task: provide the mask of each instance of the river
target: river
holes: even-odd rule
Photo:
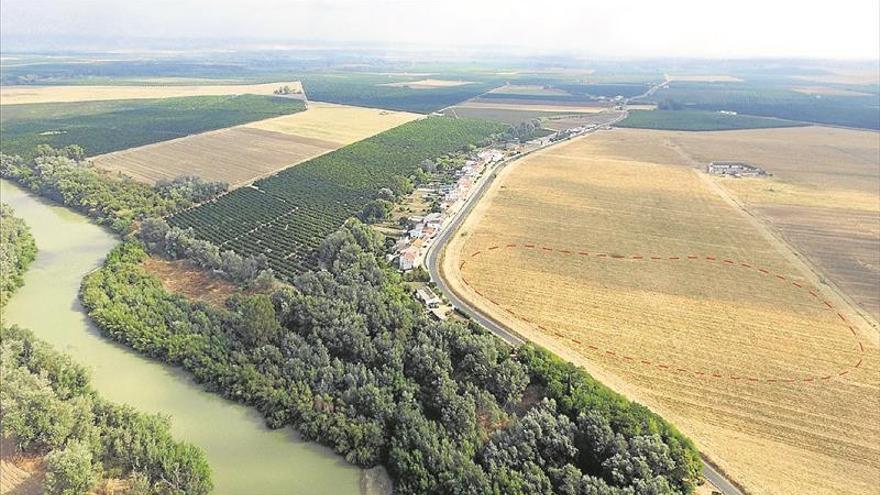
[[[268,430],[259,412],[205,391],[182,370],[143,357],[123,346],[103,337],[87,317],[77,297],[82,277],[99,265],[118,240],[116,236],[91,222],[84,216],[36,197],[8,181],[0,180],[0,199],[14,208],[30,227],[39,250],[37,258],[26,274],[24,286],[10,299],[3,318],[5,324],[16,324],[30,329],[39,337],[90,369],[94,388],[106,399],[131,405],[142,411],[169,415],[172,420],[175,437],[192,443],[205,450],[212,470],[216,493],[220,495],[324,494],[343,495],[360,493],[361,470],[351,465],[328,449],[314,443],[301,440],[291,428]]]

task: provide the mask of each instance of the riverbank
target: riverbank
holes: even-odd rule
[[[268,430],[258,412],[205,391],[184,372],[145,358],[103,337],[85,315],[78,298],[80,282],[84,275],[100,265],[105,255],[119,241],[112,233],[93,224],[86,217],[40,199],[7,181],[0,181],[1,196],[31,228],[39,249],[37,258],[26,275],[24,285],[10,300],[4,314],[4,323],[27,327],[58,350],[69,354],[91,370],[93,386],[110,401],[129,404],[145,412],[171,415],[175,437],[191,442],[205,450],[214,474],[215,492],[219,494],[359,494],[361,471],[328,449],[300,439],[292,429]]]

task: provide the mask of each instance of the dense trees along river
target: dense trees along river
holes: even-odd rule
[[[29,329],[60,351],[68,353],[91,370],[93,385],[104,398],[120,403],[126,403],[146,412],[158,412],[172,416],[174,437],[194,443],[205,451],[211,466],[216,494],[358,494],[360,471],[327,449],[298,439],[290,428],[272,431],[265,427],[260,413],[204,391],[181,371],[140,356],[126,348],[102,337],[86,317],[77,297],[82,277],[97,266],[118,240],[114,235],[90,222],[83,216],[39,199],[7,181],[0,181],[0,195],[31,228],[39,249],[38,257],[25,276],[25,284],[10,300],[4,315],[4,324],[16,324]]]

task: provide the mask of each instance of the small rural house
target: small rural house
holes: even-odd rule
[[[438,296],[428,287],[423,287],[417,290],[417,297],[424,302],[425,305],[429,308],[435,308],[439,306],[442,302]]]

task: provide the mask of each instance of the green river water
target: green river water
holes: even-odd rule
[[[91,370],[93,385],[102,396],[115,402],[129,404],[145,412],[162,413],[171,416],[175,437],[188,441],[204,449],[212,469],[216,495],[253,494],[358,495],[361,472],[328,449],[300,439],[292,429],[268,430],[259,412],[202,390],[184,371],[146,358],[102,336],[88,319],[78,300],[78,291],[82,277],[100,264],[107,253],[119,241],[116,237],[79,214],[44,201],[5,180],[0,182],[0,199],[14,208],[17,215],[26,221],[35,237],[39,252],[25,277],[25,284],[10,300],[4,315],[4,323],[26,327],[60,351],[66,352]]]

